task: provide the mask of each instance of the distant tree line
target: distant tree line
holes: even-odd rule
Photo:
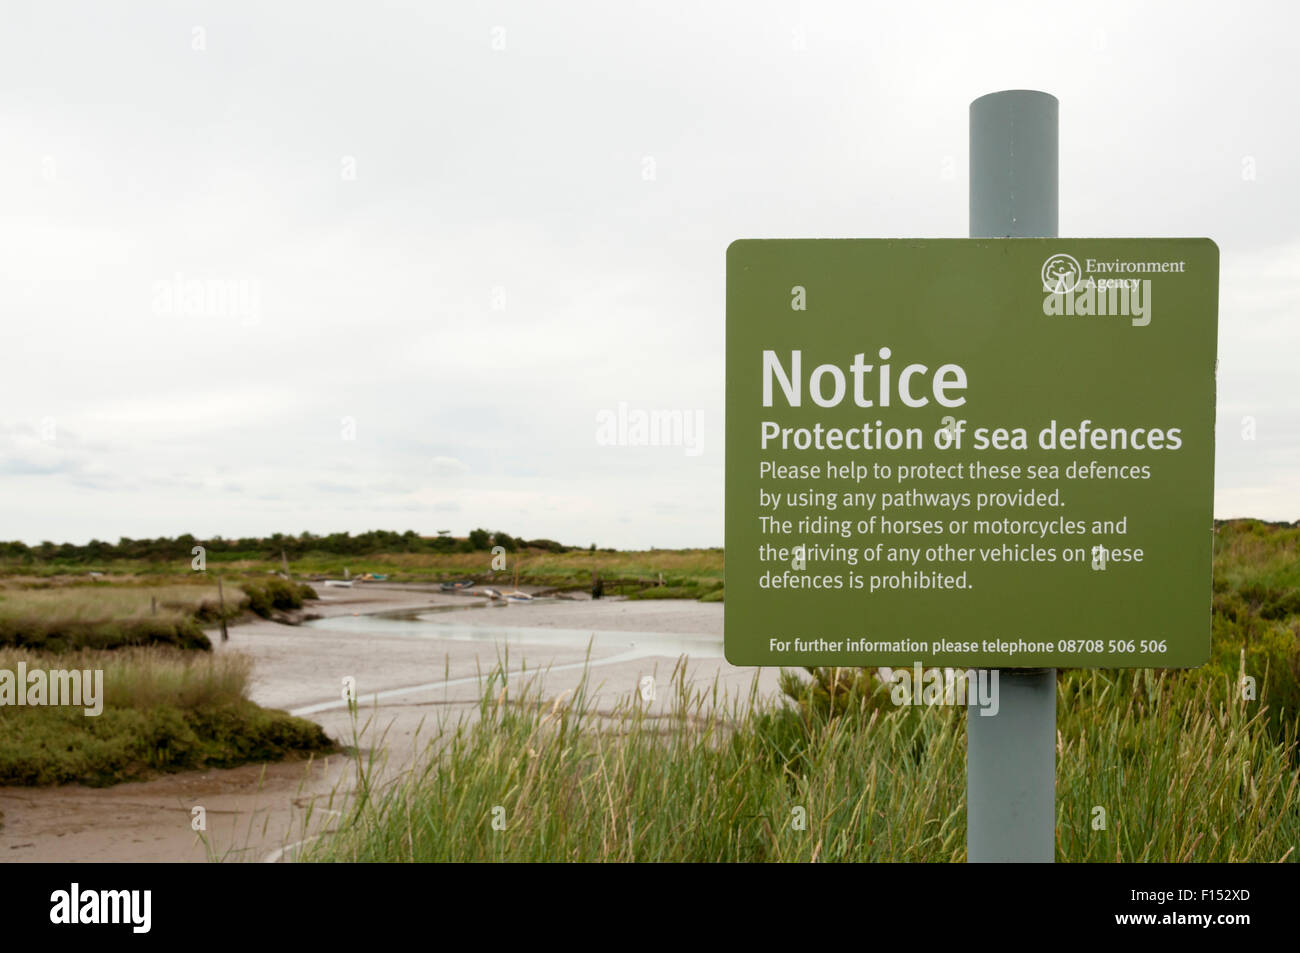
[[[268,537],[222,538],[199,539],[190,534],[152,539],[122,538],[116,543],[93,540],[83,545],[45,541],[33,547],[20,541],[0,542],[0,559],[27,561],[99,562],[116,559],[152,561],[157,562],[191,558],[194,546],[203,545],[208,555],[238,554],[250,557],[278,558],[282,551],[291,559],[313,552],[341,555],[369,555],[383,553],[441,553],[485,551],[499,545],[509,552],[531,549],[562,553],[575,548],[547,539],[528,540],[502,532],[477,528],[462,539],[443,534],[432,537],[422,536],[411,530],[404,532],[374,530],[354,535],[345,532],[320,536],[306,531],[298,535],[276,533]]]

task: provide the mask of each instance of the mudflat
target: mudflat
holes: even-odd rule
[[[211,633],[217,652],[242,652],[254,659],[253,701],[316,720],[340,745],[383,753],[383,775],[399,772],[436,737],[439,726],[474,717],[485,677],[499,666],[510,673],[512,687],[532,678],[547,698],[575,688],[586,674],[598,710],[609,709],[650,675],[663,685],[684,653],[689,680],[702,685],[717,681],[724,697],[747,693],[756,676],[764,693],[777,691],[777,671],[731,667],[722,656],[722,604],[681,600],[590,600],[500,604],[420,586],[359,584],[351,588],[318,588],[321,599],[307,610],[321,620],[296,627],[263,620],[231,627],[228,643]],[[212,858],[259,861],[282,859],[295,843],[329,829],[353,779],[347,754],[321,758],[171,775],[99,789],[73,785],[51,788],[0,788],[0,861],[201,861]],[[193,828],[196,806],[204,809],[206,845]],[[355,719],[343,697],[345,689],[355,691],[358,711]],[[670,692],[659,691],[653,704],[668,708]]]

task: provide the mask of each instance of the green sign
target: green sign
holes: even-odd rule
[[[975,239],[967,240],[741,240],[727,249],[725,654],[733,664],[1000,667],[1191,667],[1209,658],[1210,632],[1218,248],[1208,239]]]

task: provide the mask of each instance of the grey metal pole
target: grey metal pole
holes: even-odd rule
[[[968,707],[967,792],[967,862],[1053,862],[1055,850],[1056,669],[1003,669],[998,672],[999,707],[996,715],[983,716],[976,707]],[[1058,237],[1058,100],[1039,91],[1013,90],[984,95],[970,103],[969,232],[971,238]]]

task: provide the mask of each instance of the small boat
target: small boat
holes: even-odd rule
[[[464,580],[460,581],[442,582],[440,587],[442,591],[459,591],[471,588],[473,585],[473,580]]]
[[[344,587],[349,588],[353,587],[354,580],[349,579],[347,580],[325,580],[324,585],[327,587]]]
[[[520,569],[520,562],[516,561],[514,579],[514,590],[504,594],[507,602],[525,602],[532,601],[532,596],[519,590],[518,584]]]

